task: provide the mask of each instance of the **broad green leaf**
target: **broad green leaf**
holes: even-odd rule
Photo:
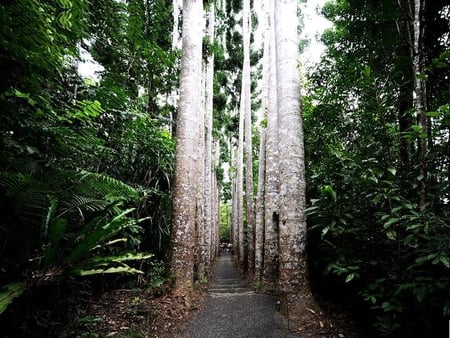
[[[418,223],[413,223],[415,224],[412,224],[408,226],[407,226],[406,230],[410,231],[411,230],[415,230],[422,227],[422,224]]]
[[[389,168],[387,169],[394,177],[396,174],[397,170],[394,168]]]
[[[305,209],[305,214],[309,215],[313,215],[317,212],[316,211],[320,209],[320,207],[318,206],[312,206],[310,207]]]
[[[14,282],[3,286],[2,291],[0,291],[0,314],[3,313],[12,302],[15,298],[19,297],[27,288],[26,289],[26,284],[23,282]]]
[[[385,229],[389,227],[393,224],[398,222],[401,219],[399,218],[391,218],[386,222],[384,223],[384,227]]]
[[[438,118],[440,115],[440,113],[436,111],[430,112],[432,111],[428,112],[425,114],[429,117]]]
[[[444,265],[445,267],[449,268],[450,266],[450,262],[449,257],[445,256],[440,256],[440,260]]]
[[[403,209],[403,206],[401,206],[393,208],[391,212],[394,213],[395,213]]]
[[[111,267],[107,269],[91,269],[87,270],[83,269],[78,269],[72,270],[72,274],[80,276],[85,276],[101,274],[111,274],[120,273],[139,274],[143,274],[143,271],[127,266],[122,266],[118,267]]]
[[[414,290],[415,295],[418,302],[421,302],[426,298],[427,294],[427,289],[425,287],[421,287],[417,288],[417,286]]]
[[[132,212],[135,209],[133,208],[124,211],[102,226],[90,233],[78,243],[74,249],[69,254],[66,259],[66,263],[71,264],[91,250],[98,245],[105,243],[109,239],[120,231],[131,226],[133,224],[135,224],[135,220],[127,218],[126,215]]]
[[[356,274],[355,273],[351,273],[348,275],[347,276],[345,280],[345,283],[348,283],[355,278]]]
[[[395,240],[397,237],[397,232],[391,229],[392,230],[390,230],[386,233],[387,237],[391,240]]]
[[[112,262],[120,262],[132,260],[143,260],[148,259],[154,256],[154,254],[148,253],[125,253],[121,255],[111,256],[106,256],[94,257],[89,261],[93,263]]]
[[[325,227],[322,231],[321,234],[322,238],[327,234],[330,228],[329,227]]]
[[[56,218],[52,220],[51,221],[49,227],[49,237],[52,245],[56,247],[60,245],[59,244],[63,237],[64,236],[67,225],[67,221],[65,219],[61,218]]]
[[[368,180],[375,182],[373,183],[378,183],[378,179],[374,176],[371,176],[367,178],[370,179]]]

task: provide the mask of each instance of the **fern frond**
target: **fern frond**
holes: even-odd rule
[[[83,196],[77,195],[72,195],[69,200],[63,201],[61,203],[61,208],[59,216],[60,217],[69,212],[75,210],[79,213],[82,218],[85,219],[84,210],[92,212],[103,210],[109,203],[109,202],[101,199]]]
[[[6,196],[11,202],[12,208],[11,212],[14,212],[20,220],[24,226],[45,231],[46,218],[48,214],[50,202],[49,199],[49,188],[30,175],[19,173],[4,173],[0,175],[0,189],[3,190]]]
[[[0,188],[5,191],[8,196],[13,196],[17,195],[20,191],[24,190],[30,184],[31,180],[31,176],[20,173],[3,173],[0,177]]]
[[[94,192],[102,196],[107,197],[113,200],[128,200],[139,201],[139,194],[137,190],[129,185],[108,175],[97,173],[90,172],[85,170],[81,170],[77,175],[79,182],[84,184],[81,187],[87,196],[91,196],[95,194],[90,195],[89,192]]]

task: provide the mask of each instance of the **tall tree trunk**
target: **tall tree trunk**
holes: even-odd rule
[[[173,18],[172,39],[172,49],[175,50],[179,48],[179,25],[180,5],[180,0],[173,0],[172,3],[173,8],[172,13]]]
[[[235,198],[237,199],[237,209],[238,243],[238,257],[239,267],[243,272],[245,268],[244,233],[244,223],[243,182],[243,163],[244,141],[244,113],[243,109],[240,109],[239,114],[239,131],[237,153],[236,175],[237,185],[236,194]]]
[[[220,192],[217,178],[216,169],[219,165],[220,159],[220,147],[218,142],[214,142],[213,160],[212,177],[213,199],[214,197],[213,204],[213,242],[212,259],[216,258],[218,254],[219,243],[220,239],[219,233],[220,221]]]
[[[232,180],[232,199],[231,226],[232,230],[231,231],[232,236],[233,254],[235,258],[239,259],[239,209],[238,186],[238,176],[237,169]],[[231,164],[232,162],[236,168],[237,166],[237,149],[233,149],[232,153]]]
[[[180,14],[181,0],[173,0],[172,3],[173,8],[172,13],[173,20],[172,35],[172,50],[177,50],[181,48],[180,44],[179,25],[179,18]],[[170,131],[171,135],[176,135],[176,130],[177,110],[170,110]],[[178,93],[178,88],[173,88],[170,94],[167,99],[167,103],[175,106],[176,104]],[[152,99],[149,94],[147,106],[147,110],[150,110],[151,101]],[[148,85],[151,86],[151,80]],[[151,69],[149,69],[149,73],[151,73]]]
[[[176,157],[173,193],[173,202],[172,221],[169,258],[169,273],[176,278],[174,288],[177,291],[192,287],[194,280],[194,245],[197,216],[197,191],[199,182],[198,173],[198,162],[202,160],[198,148],[198,142],[201,137],[201,99],[200,95],[201,91],[203,19],[203,1],[184,0],[183,5],[182,51],[180,85],[179,111],[177,121]]]
[[[196,170],[197,170],[196,179],[198,179],[196,193],[197,208],[196,215],[196,236],[195,247],[196,251],[195,262],[195,270],[194,281],[205,278],[205,270],[207,265],[206,258],[206,235],[205,210],[204,198],[205,194],[205,183],[204,174],[205,176],[204,159],[205,155],[204,151],[205,141],[205,100],[206,90],[205,86],[206,80],[206,66],[203,62],[202,66],[201,87],[200,98],[201,96],[201,109],[198,115],[199,119],[198,122],[200,126],[199,136],[197,145],[198,159]]]
[[[267,0],[267,33],[265,39],[265,43],[269,45],[269,90],[267,102],[267,118],[266,141],[266,179],[264,201],[265,201],[264,250],[263,282],[265,289],[276,289],[278,277],[278,224],[279,214],[278,197],[279,191],[278,168],[278,119],[277,115],[276,66],[275,32],[274,31],[274,5],[273,1]]]
[[[213,100],[214,56],[212,49],[207,58],[206,70],[205,111],[205,148],[204,146],[205,161],[204,170],[205,168],[204,179],[204,203],[205,217],[204,221],[205,225],[205,250],[207,269],[208,270],[212,259],[213,233],[213,215],[214,201],[213,197],[212,148],[213,107]],[[214,43],[215,8],[213,3],[210,4],[208,19],[208,36],[210,43]]]
[[[249,279],[252,279],[254,274],[254,262],[255,256],[254,249],[255,227],[253,181],[253,167],[252,144],[252,140],[251,95],[250,91],[251,87],[250,64],[250,32],[251,28],[250,21],[250,0],[244,0],[243,9],[243,60],[241,105],[245,119],[244,124],[245,141],[246,177],[245,181],[246,189],[246,212],[247,234],[247,271]]]
[[[297,0],[275,0],[275,16],[277,76],[277,96],[279,136],[280,209],[279,228],[279,238],[280,290],[290,311],[296,314],[304,310],[312,300],[309,284],[306,251],[305,187],[305,171],[302,120],[300,112],[300,92],[299,75],[297,69],[298,65]]]
[[[255,279],[260,280],[262,276],[263,267],[264,261],[263,262],[264,240],[264,209],[265,175],[265,168],[266,164],[265,155],[265,144],[266,140],[265,135],[265,130],[261,128],[260,133],[259,163],[258,174],[258,186],[255,209],[256,209],[255,218]]]
[[[260,282],[263,276],[264,262],[265,216],[265,200],[266,162],[266,128],[260,125],[259,128],[260,142],[258,167],[258,185],[255,208],[255,277]],[[270,63],[269,46],[270,38],[268,38],[270,31],[268,25],[268,7],[269,3],[266,1],[261,3],[261,7],[263,14],[259,19],[264,28],[263,37],[262,77],[261,102],[261,106],[262,118],[267,120],[268,101],[269,91],[269,75]]]

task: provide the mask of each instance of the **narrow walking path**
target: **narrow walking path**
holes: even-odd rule
[[[215,280],[209,291],[209,295],[202,310],[189,325],[185,338],[262,338],[293,338],[299,336],[289,332],[285,319],[276,310],[276,298],[266,295],[254,293],[245,283],[235,267],[229,254],[224,254],[218,258],[215,276]]]

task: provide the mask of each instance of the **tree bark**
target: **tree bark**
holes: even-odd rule
[[[231,226],[232,230],[231,231],[232,236],[233,254],[237,260],[239,257],[239,210],[238,183],[238,176],[237,169],[232,180],[232,203],[231,222]],[[231,161],[237,168],[237,149],[232,150],[232,157]]]
[[[213,177],[214,205],[214,227],[213,225],[214,233],[214,239],[213,243],[214,247],[214,255],[213,259],[217,257],[219,252],[220,236],[221,212],[221,207],[220,190],[219,183],[217,177],[217,169],[220,165],[220,146],[219,142],[215,142],[214,145],[215,152],[214,150],[213,172],[212,179]]]
[[[179,45],[179,21],[180,9],[179,4],[180,0],[173,0],[172,3],[173,9],[172,13],[173,19],[172,40],[172,49],[174,50],[178,49]]]
[[[204,149],[205,159],[204,170],[204,213],[205,217],[204,221],[205,225],[205,251],[206,261],[205,259],[207,273],[209,273],[210,264],[213,257],[212,249],[213,243],[213,208],[214,208],[212,172],[212,138],[213,116],[213,99],[214,55],[211,49],[206,62],[205,101],[205,145]],[[214,43],[215,8],[213,3],[209,7],[208,22],[208,36],[210,43]]]
[[[251,28],[250,21],[250,0],[244,0],[243,9],[243,54],[244,56],[242,77],[243,75],[241,102],[241,108],[245,117],[244,121],[245,145],[245,158],[246,180],[245,178],[246,191],[245,195],[246,199],[246,212],[247,234],[247,276],[251,280],[254,274],[255,246],[254,242],[255,234],[254,198],[253,187],[253,171],[252,140],[251,95],[250,91],[251,87],[250,66],[250,32]]]
[[[197,192],[199,180],[198,175],[198,162],[202,160],[198,148],[198,142],[201,136],[201,97],[202,50],[203,10],[203,2],[199,0],[195,1],[184,0],[183,7],[182,49],[183,53],[181,63],[180,88],[179,111],[177,121],[176,160],[173,193],[173,203],[169,261],[169,274],[174,277],[174,287],[175,291],[192,287],[194,280],[194,274],[195,254],[194,249],[195,231],[197,219]]]
[[[302,120],[300,112],[300,88],[298,66],[297,0],[275,0],[275,9],[277,80],[277,95],[279,142],[280,206],[279,238],[280,290],[289,310],[296,313],[300,311],[300,306],[308,306],[312,299],[309,286],[306,251],[305,187],[305,171]]]
[[[266,168],[265,193],[264,197],[265,203],[264,248],[263,283],[264,289],[275,290],[277,287],[278,273],[278,222],[279,214],[278,197],[279,191],[278,168],[278,119],[277,114],[276,67],[275,33],[274,30],[274,8],[273,1],[268,0],[267,11],[268,17],[267,21],[268,25],[265,41],[269,46],[269,90],[267,104],[266,154]]]
[[[237,199],[237,216],[238,238],[238,257],[239,267],[242,272],[245,268],[245,254],[244,247],[245,243],[244,236],[244,205],[243,201],[244,197],[243,192],[243,169],[244,135],[244,113],[243,109],[240,109],[239,114],[239,128],[238,145],[238,149],[236,169],[237,175],[236,174],[237,185],[236,194],[235,198]]]
[[[265,158],[265,145],[266,139],[265,134],[265,130],[261,127],[260,134],[259,163],[258,174],[258,186],[255,209],[256,209],[255,222],[255,280],[259,281],[262,277],[263,266],[264,262],[264,258],[263,254],[264,250],[264,214],[265,170],[266,163]]]

